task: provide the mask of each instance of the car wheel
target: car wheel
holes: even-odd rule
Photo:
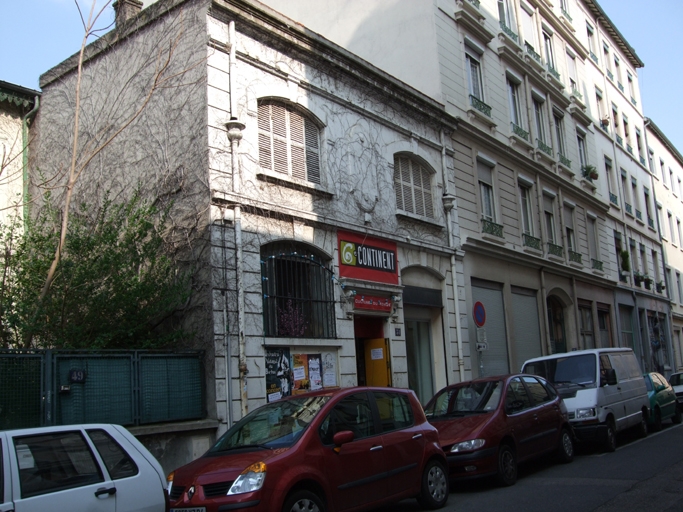
[[[283,507],[282,512],[325,512],[325,507],[319,496],[312,492],[306,490],[302,490],[296,492],[289,496]]]
[[[647,437],[648,431],[646,415],[644,412],[641,416],[641,420],[638,426],[638,436],[639,438],[643,438]]]
[[[662,427],[662,421],[661,412],[659,408],[656,408],[654,414],[654,419],[652,425],[652,431],[656,432],[661,431]]]
[[[612,452],[616,451],[617,444],[616,429],[614,422],[611,418],[607,423],[606,431],[605,450],[608,452]]]
[[[573,461],[574,457],[574,445],[572,436],[568,428],[564,427],[561,432],[560,437],[560,441],[558,449],[558,454],[560,462],[565,463],[569,463]]]
[[[675,424],[680,424],[683,420],[683,413],[681,410],[680,405],[679,407],[678,404],[675,407],[675,413],[673,417],[672,418],[672,422]]]
[[[442,508],[447,502],[449,493],[448,482],[448,475],[442,463],[437,460],[433,460],[428,462],[423,472],[421,488],[421,492],[417,499],[420,505],[424,508],[432,510]]]
[[[517,478],[517,462],[515,453],[509,445],[504,444],[499,447],[498,454],[498,468],[497,479],[500,485],[507,486],[515,485]]]

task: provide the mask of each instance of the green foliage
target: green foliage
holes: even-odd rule
[[[72,211],[65,246],[56,277],[42,306],[36,311],[37,300],[55,253],[59,237],[60,214],[48,205],[36,219],[27,223],[23,230],[17,222],[3,228],[0,235],[2,283],[0,289],[0,345],[6,347],[24,347],[27,333],[33,333],[33,346],[42,348],[103,349],[159,348],[173,346],[185,333],[168,327],[174,313],[189,297],[189,273],[179,273],[166,254],[160,230],[165,222],[165,215],[147,204],[136,194],[129,202],[117,205],[106,199],[99,210],[91,212],[85,204]]]

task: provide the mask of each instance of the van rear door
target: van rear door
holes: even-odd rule
[[[8,452],[6,446],[6,436],[0,431],[0,512],[10,512],[14,510],[11,492],[11,474],[9,469]]]

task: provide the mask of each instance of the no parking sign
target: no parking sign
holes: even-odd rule
[[[482,302],[478,301],[474,304],[473,311],[473,316],[475,323],[478,327],[483,327],[485,323],[486,319],[486,313],[485,308]]]

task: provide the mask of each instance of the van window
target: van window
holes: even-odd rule
[[[619,382],[625,379],[642,378],[642,373],[639,368],[636,359],[632,353],[614,353],[609,355],[613,366],[616,371]]]
[[[524,372],[529,373],[543,377],[554,384],[575,384],[585,387],[595,385],[596,365],[596,358],[594,354],[583,354],[579,355],[569,355],[565,357],[549,359],[528,364],[524,369]]]

